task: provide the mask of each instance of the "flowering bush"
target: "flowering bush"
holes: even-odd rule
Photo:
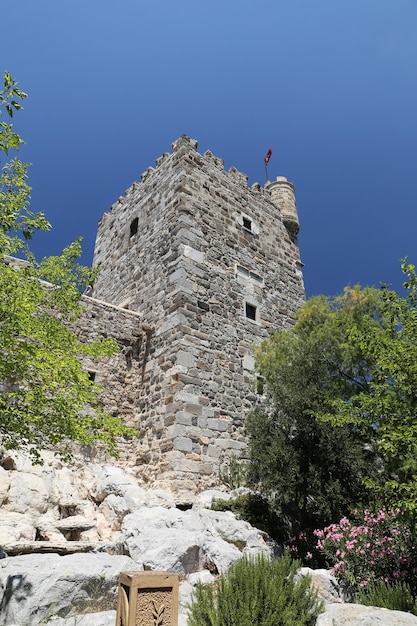
[[[389,511],[381,508],[375,515],[367,510],[360,513],[356,511],[352,520],[343,517],[338,524],[333,524],[321,530],[315,530],[314,534],[317,538],[317,549],[323,552],[332,565],[332,572],[346,592],[353,594],[360,588],[366,587],[368,583],[380,580],[386,582],[408,581],[415,590],[413,582],[417,577],[417,553],[415,545],[415,536],[400,511]]]

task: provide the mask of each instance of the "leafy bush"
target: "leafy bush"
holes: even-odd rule
[[[275,560],[260,556],[253,560],[246,558],[241,559],[219,578],[216,590],[210,585],[197,584],[193,603],[189,608],[189,626],[313,626],[319,613],[323,611],[323,606],[310,586],[310,578],[297,578],[296,572],[301,563],[292,560],[287,552],[283,557]]]
[[[415,545],[415,536],[405,518],[400,512],[381,509],[375,514],[366,510],[361,513],[357,512],[355,518],[351,521],[345,517],[341,519],[339,523],[330,525],[323,530],[313,531],[318,539],[317,548],[325,553],[333,567],[332,572],[348,594],[354,595],[358,589],[366,587],[371,582],[382,581],[386,583],[406,581],[410,584],[415,577],[416,572],[417,556]]]
[[[265,532],[274,539],[279,541],[283,538],[279,535],[280,525],[280,520],[270,505],[269,500],[258,493],[252,492],[241,495],[233,499],[225,500],[220,499],[212,503],[211,509],[218,511],[231,511],[255,527]]]
[[[239,459],[236,455],[232,454],[230,458],[229,463],[225,470],[221,471],[219,475],[220,481],[230,488],[234,489],[245,486],[246,482],[247,467],[247,463],[243,460]]]
[[[370,582],[372,583],[361,589],[357,596],[356,600],[361,604],[368,606],[376,606],[394,610],[398,610],[412,613],[417,615],[417,607],[410,586],[403,582],[389,583],[382,581]]]

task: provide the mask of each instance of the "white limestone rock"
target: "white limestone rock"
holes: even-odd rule
[[[111,494],[109,494],[100,505],[99,510],[102,515],[107,519],[108,524],[112,530],[117,531],[121,530],[122,523],[124,518],[131,510],[124,497]]]
[[[116,611],[107,611],[105,612],[90,613],[88,614],[75,616],[66,619],[62,618],[53,619],[47,622],[46,621],[46,626],[114,626],[116,618]],[[186,626],[186,621],[184,625]]]
[[[10,484],[8,492],[8,501],[6,507],[8,510],[12,510],[19,513],[25,513],[29,511],[40,513],[45,513],[48,509],[51,491],[50,487],[43,478],[33,473],[12,471],[10,474]]]
[[[10,472],[6,471],[3,467],[0,467],[0,507],[7,503],[8,497],[8,493],[10,485]]]
[[[210,568],[210,570],[220,574],[224,573],[230,566],[242,557],[242,553],[239,548],[232,544],[227,542],[219,537],[207,537],[203,547],[204,551],[204,566]]]
[[[210,507],[214,501],[219,500],[226,500],[232,499],[232,495],[228,493],[218,490],[207,490],[195,495],[193,504],[193,508]]]
[[[27,540],[33,540],[36,534],[36,530],[34,518],[30,515],[6,510],[2,506],[0,509],[0,547],[10,542],[19,541],[20,539]]]
[[[0,559],[0,582],[3,600],[0,621],[1,626],[16,624],[20,626],[35,626],[46,623],[54,617],[66,617],[92,612],[114,610],[117,596],[117,585],[120,571],[137,569],[137,565],[129,557],[90,553],[62,556],[55,554],[34,554]]]
[[[53,554],[35,554],[0,559],[0,582],[3,586],[0,598],[7,598],[0,613],[0,626],[35,626],[40,623],[67,626],[106,626],[115,620],[113,607],[105,605],[100,590],[105,581],[111,581],[105,595],[114,597],[119,572],[123,570],[166,570],[178,573],[181,578],[188,577],[181,586],[179,626],[186,626],[186,607],[197,580],[212,582],[214,573],[222,573],[244,554],[273,553],[263,534],[229,512],[218,512],[207,509],[214,498],[228,499],[228,494],[214,490],[197,496],[191,509],[177,508],[173,494],[161,489],[143,489],[130,474],[119,467],[87,464],[69,469],[47,455],[44,467],[32,466],[29,461],[16,455],[16,459],[7,471],[0,467],[0,499],[4,499],[0,511],[0,546],[21,541],[27,543],[36,539],[65,543],[67,537],[69,550],[75,537],[97,543],[97,553],[73,554],[63,557]],[[101,559],[123,559],[110,562],[111,575]],[[74,610],[87,615],[74,617]]]
[[[234,544],[242,549],[246,544],[247,540],[252,533],[253,529],[248,522],[237,519],[231,511],[227,511],[221,512],[208,509],[201,509],[199,513],[201,520],[203,526],[214,534],[219,536],[228,542]]]
[[[355,604],[327,604],[325,612],[317,618],[316,626],[417,626],[417,617],[409,613],[398,611],[394,611],[382,608],[371,607]]]
[[[181,583],[179,587],[179,626],[182,624],[185,626],[187,625],[187,621],[188,607],[192,601],[194,589],[197,583],[201,582],[203,584],[213,584],[215,581],[215,577],[207,570],[202,570],[188,575],[186,580]]]
[[[90,494],[96,502],[102,502],[108,495],[113,494],[119,496],[124,496],[127,490],[135,483],[134,478],[128,475],[124,470],[119,467],[107,465],[103,466],[93,465],[91,468],[94,477],[90,489]]]
[[[172,529],[168,532],[166,531],[158,537],[154,539],[154,547],[148,549],[141,558],[144,570],[156,570],[167,571],[175,573],[182,577],[189,573],[202,569],[203,565],[203,555],[202,538],[201,534],[180,531]],[[136,559],[135,554],[131,549],[130,554]]]
[[[323,569],[319,569],[315,570],[307,567],[303,567],[298,570],[298,575],[303,577],[309,575],[311,578],[311,586],[321,599],[326,603],[342,603],[342,591],[335,577],[331,575],[329,570]]]

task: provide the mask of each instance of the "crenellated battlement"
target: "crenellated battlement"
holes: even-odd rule
[[[133,193],[140,193],[143,183],[151,182],[153,177],[159,175],[161,166],[169,166],[169,160],[181,154],[185,158],[192,163],[198,163],[200,168],[206,168],[212,166],[223,173],[229,176],[231,181],[249,191],[263,195],[268,198],[271,197],[270,189],[273,187],[273,183],[267,183],[265,187],[261,186],[258,182],[253,183],[249,188],[248,183],[248,176],[232,165],[227,171],[224,166],[224,160],[214,155],[210,150],[206,150],[202,155],[197,152],[198,142],[183,134],[179,139],[172,143],[172,152],[163,152],[161,156],[156,159],[155,163],[156,167],[149,167],[140,176],[140,182],[136,181],[125,191],[125,196],[128,196]],[[110,211],[115,210],[124,203],[125,199],[122,195],[116,202],[111,205]],[[274,202],[278,194],[272,195],[272,199]],[[278,177],[277,180],[288,180],[284,177]],[[275,202],[277,208],[281,210],[281,206]]]

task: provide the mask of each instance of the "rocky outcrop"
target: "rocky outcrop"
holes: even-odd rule
[[[7,557],[0,560],[0,626],[35,626],[39,624],[93,624],[99,626],[114,624],[117,581],[121,570],[163,570],[177,573],[180,579],[180,625],[186,626],[186,605],[190,600],[193,588],[198,580],[211,581],[244,554],[273,553],[274,547],[264,533],[239,520],[230,512],[216,512],[207,508],[215,497],[231,497],[221,492],[211,491],[196,496],[193,502],[182,502],[179,509],[170,492],[141,489],[132,475],[115,466],[85,465],[74,472],[65,468],[53,457],[45,455],[45,466],[33,466],[20,456],[5,463],[9,469],[0,468],[0,490],[2,501],[0,512],[1,546]],[[91,621],[78,621],[86,613],[95,613]]]
[[[214,498],[230,498],[240,492],[205,491],[191,500],[176,501],[170,492],[141,488],[133,475],[116,466],[92,464],[81,465],[72,470],[64,466],[52,456],[45,454],[45,465],[33,466],[25,459],[17,456],[4,458],[0,475],[0,626],[115,626],[117,585],[120,570],[164,570],[178,574],[180,581],[180,605],[179,626],[187,626],[187,607],[197,582],[210,583],[243,555],[274,554],[278,547],[269,541],[266,535],[228,512],[217,512],[209,508]],[[417,617],[401,612],[343,603],[336,580],[327,571],[302,568],[299,575],[311,575],[313,587],[326,604],[326,611],[318,618],[317,626],[417,626]]]

